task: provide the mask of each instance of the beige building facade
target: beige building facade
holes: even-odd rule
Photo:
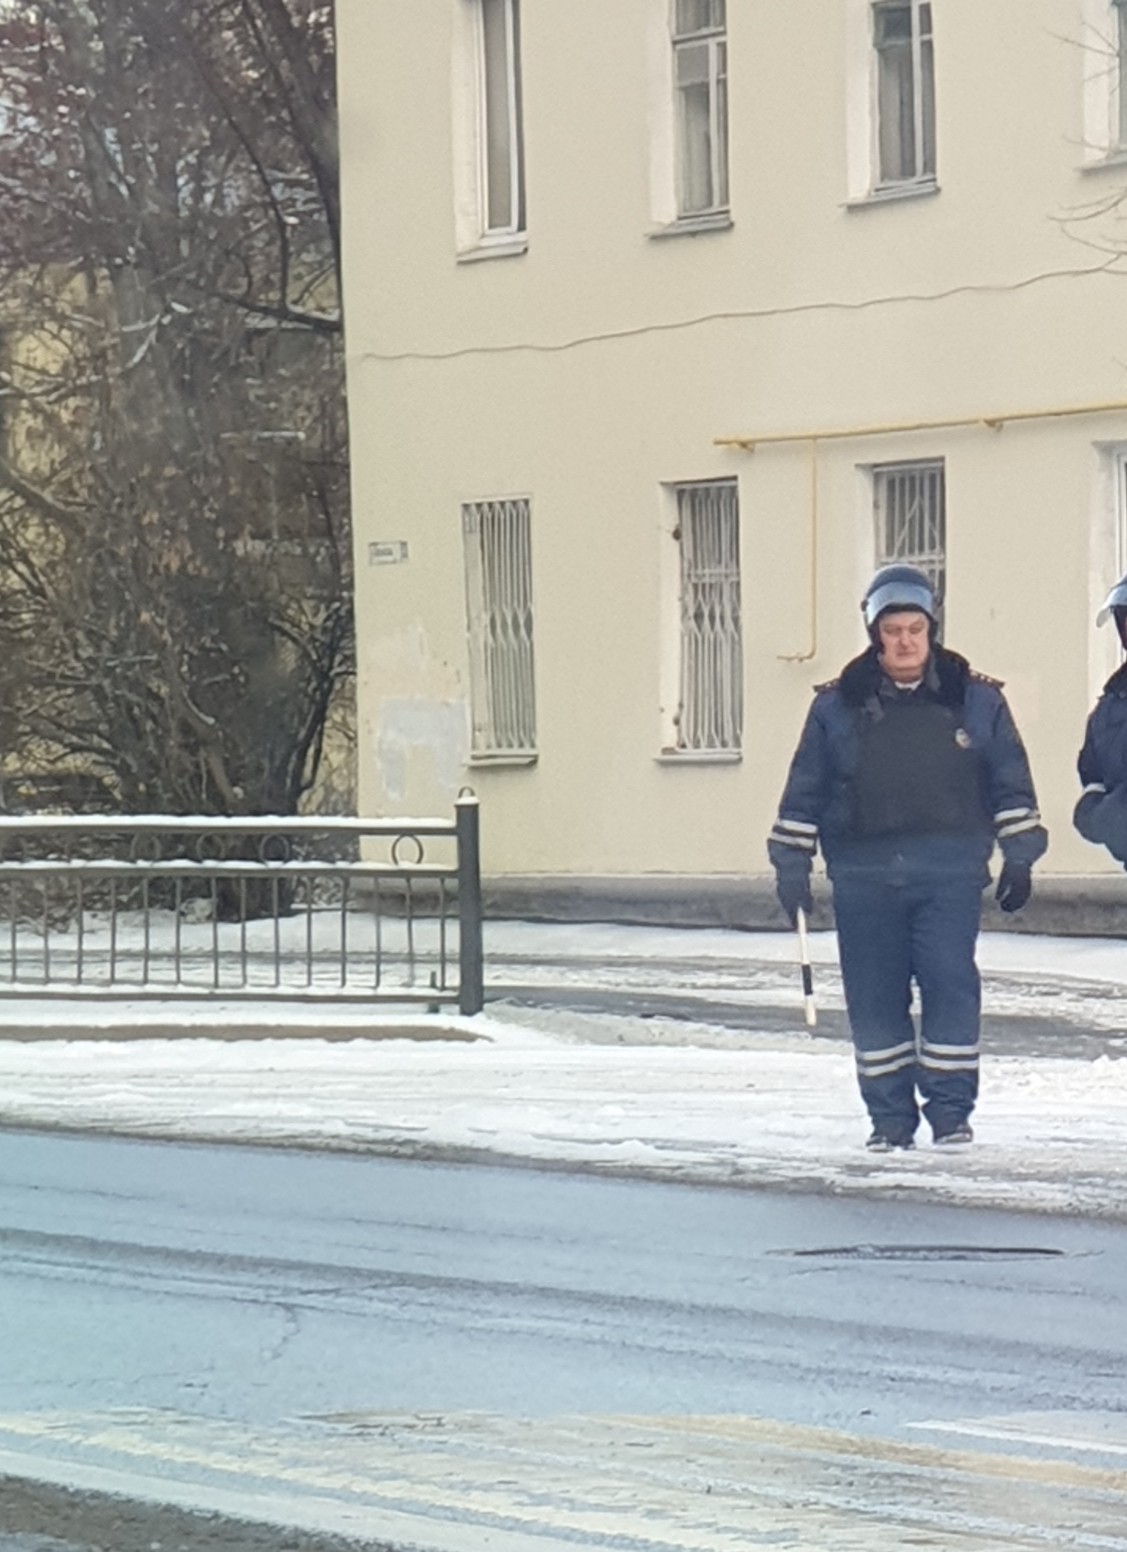
[[[858,600],[876,564],[900,557],[925,567],[942,585],[947,643],[1002,680],[1028,746],[1052,842],[1042,873],[1112,876],[1115,867],[1071,831],[1076,758],[1088,709],[1118,656],[1093,623],[1099,601],[1127,566],[1127,79],[1127,6],[1104,0],[818,0],[804,7],[756,0],[338,0],[345,211],[345,300],[356,533],[360,805],[370,813],[445,812],[465,785],[482,798],[484,865],[490,876],[617,879],[640,890],[666,876],[715,881],[768,874],[764,843],[812,690],[864,645]]]

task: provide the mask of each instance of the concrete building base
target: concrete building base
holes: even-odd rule
[[[775,897],[772,875],[644,875],[505,875],[482,880],[486,918],[756,930],[788,930]],[[1035,875],[1033,896],[1028,906],[1015,917],[1005,915],[995,905],[991,888],[984,893],[983,928],[1070,936],[1127,937],[1127,879],[1120,875]],[[814,879],[815,910],[810,924],[814,929],[833,925],[830,891],[825,878]]]

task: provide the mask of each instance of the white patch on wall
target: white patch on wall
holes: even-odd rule
[[[382,633],[371,642],[372,686],[365,689],[365,695],[374,694],[374,686],[381,683],[392,686],[425,682],[419,677],[430,670],[431,658],[426,630],[419,624],[408,624],[393,632]]]
[[[468,705],[463,701],[444,702],[414,697],[385,700],[380,706],[376,731],[376,765],[386,806],[418,807],[419,800],[410,790],[411,768],[422,760],[429,767],[428,781],[453,802],[464,782],[470,742]]]

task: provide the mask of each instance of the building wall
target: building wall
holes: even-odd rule
[[[1127,443],[1127,410],[837,439],[832,430],[1127,403],[1127,276],[1106,268],[1117,223],[1096,208],[1127,190],[1127,169],[1099,145],[1097,0],[934,0],[939,192],[906,199],[858,200],[868,112],[866,4],[828,0],[804,7],[729,3],[731,226],[666,236],[661,148],[667,135],[666,0],[524,0],[522,51],[528,218],[526,252],[458,258],[466,0],[338,0],[346,221],[345,286],[357,565],[360,802],[367,812],[445,811],[463,784],[483,798],[485,867],[494,873],[764,872],[764,842],[811,692],[863,644],[857,601],[874,559],[869,465],[936,456],[946,459],[948,556],[947,642],[1003,681],[1028,745],[1053,842],[1045,867],[1060,873],[1105,871],[1105,860],[1071,833],[1076,754],[1093,695],[1115,658],[1093,631],[1094,606],[1117,574],[1104,444]],[[745,667],[744,747],[738,763],[660,757],[669,723],[661,696],[677,641],[670,483],[725,477],[739,479]],[[531,498],[538,752],[535,764],[482,768],[471,763],[461,503],[505,495]],[[741,449],[716,440],[782,433],[820,438]]]

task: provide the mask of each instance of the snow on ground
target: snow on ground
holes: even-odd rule
[[[1127,1216],[1127,1058],[986,1054],[975,1147],[954,1155],[924,1142],[914,1154],[872,1158],[863,1150],[866,1127],[848,1047],[803,1032],[796,990],[794,1034],[757,1032],[751,1004],[746,1031],[599,1014],[505,1007],[471,1020],[352,1006],[132,1001],[92,1008],[42,999],[7,1004],[2,1015],[12,1030],[41,1037],[0,1040],[0,1124],[101,1130],[129,1134],[472,1158],[509,1157],[555,1166],[650,1174],[677,1180],[874,1193],[1029,1209]],[[590,984],[619,985],[623,967],[691,965],[695,985],[735,963],[779,967],[781,987],[791,982],[794,942],[786,935],[491,922],[486,950],[506,962],[524,957],[537,975],[585,963]],[[1018,1004],[1030,987],[1058,993],[1072,984],[1106,992],[1105,1015],[1118,1007],[1127,949],[1117,942],[987,935],[979,959]],[[828,973],[835,959],[832,935],[817,934],[814,952]],[[273,1038],[240,1038],[266,1024]]]
[[[546,958],[699,959],[741,960],[790,964],[795,959],[795,935],[783,932],[643,927],[583,923],[565,924],[491,920],[485,929],[487,955],[514,957],[524,955],[535,961]],[[1127,980],[1127,944],[1117,938],[1052,938],[1039,935],[984,931],[979,938],[978,963],[984,972],[1069,977],[1119,984]],[[823,930],[808,934],[814,964],[837,965],[836,934]]]

